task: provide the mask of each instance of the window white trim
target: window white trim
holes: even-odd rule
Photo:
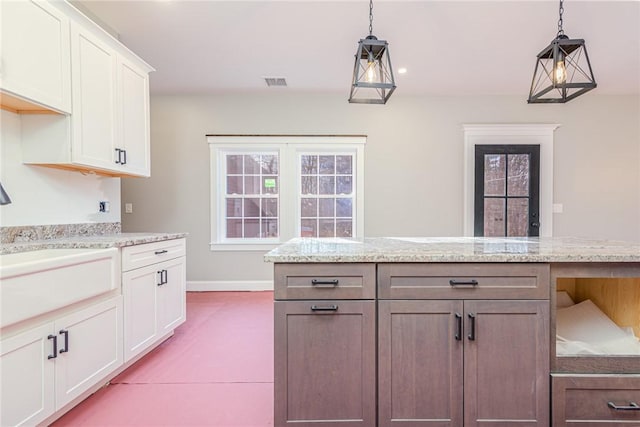
[[[495,144],[527,144],[540,146],[540,186],[539,191],[540,211],[540,237],[551,237],[553,232],[553,155],[554,131],[561,125],[557,124],[464,124],[464,200],[463,204],[464,220],[464,236],[474,236],[474,179],[475,173],[474,154],[476,145]]]
[[[354,226],[354,238],[361,238],[364,234],[364,147],[367,136],[272,136],[228,135],[208,135],[207,139],[210,149],[210,219],[211,231],[210,250],[215,251],[267,251],[288,240],[297,236],[299,212],[297,200],[299,185],[297,177],[298,173],[297,158],[302,153],[312,152],[333,154],[346,153],[354,154],[354,176],[356,193],[353,216]],[[222,171],[227,168],[224,164],[225,154],[232,152],[247,152],[247,150],[264,151],[279,151],[279,178],[280,182],[279,195],[279,239],[248,239],[244,242],[226,240],[221,234],[224,218],[219,214],[223,208],[220,204],[222,200],[221,196],[226,184],[220,181]]]

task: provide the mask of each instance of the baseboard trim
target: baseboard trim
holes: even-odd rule
[[[273,282],[274,281],[267,280],[263,281],[187,281],[186,287],[187,291],[199,292],[204,291],[271,291],[274,289]]]

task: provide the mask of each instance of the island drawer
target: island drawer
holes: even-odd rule
[[[552,382],[552,407],[554,426],[584,425],[590,423],[601,425],[618,425],[614,423],[628,425],[640,426],[640,375],[583,375],[579,376],[553,375]]]
[[[274,299],[279,300],[332,299],[375,299],[376,294],[375,279],[375,264],[361,263],[317,264],[280,264],[276,263],[274,269]]]
[[[378,299],[549,299],[549,264],[524,263],[510,264],[467,263],[420,263],[412,264],[391,263],[378,265]]]

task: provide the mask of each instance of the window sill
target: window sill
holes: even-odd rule
[[[244,244],[232,243],[210,243],[210,250],[214,252],[264,252],[269,251],[278,247],[281,243],[248,243]]]

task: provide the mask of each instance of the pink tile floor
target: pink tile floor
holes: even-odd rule
[[[174,336],[111,381],[111,385],[98,391],[53,424],[54,427],[71,426],[174,426],[260,427],[273,425],[273,292],[202,292],[187,294],[187,321],[176,330]]]

